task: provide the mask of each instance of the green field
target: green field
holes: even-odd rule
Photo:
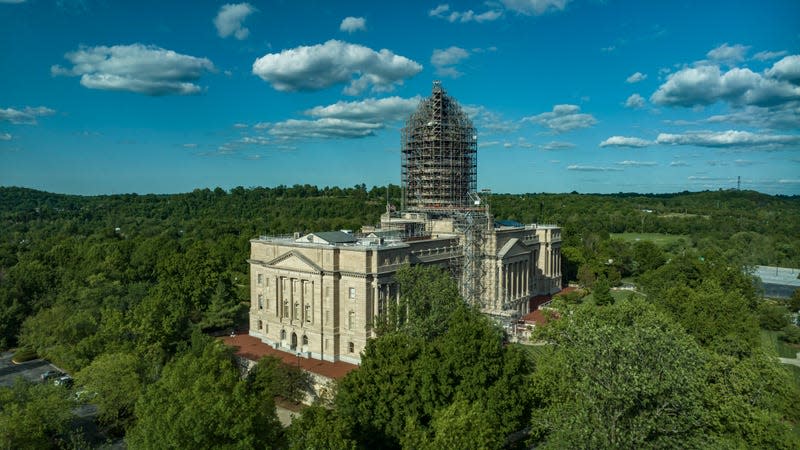
[[[642,240],[646,241],[650,241],[661,247],[665,247],[677,243],[680,239],[684,239],[688,243],[692,242],[688,235],[673,235],[657,233],[612,233],[611,236],[613,239],[617,239],[629,242],[633,242]]]

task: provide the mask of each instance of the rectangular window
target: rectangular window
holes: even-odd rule
[[[260,285],[263,283],[263,274],[259,273],[257,275],[257,284]]]
[[[263,296],[262,294],[258,294],[258,309],[261,310],[264,308]]]
[[[351,330],[353,329],[354,323],[354,317],[355,315],[353,311],[350,311],[348,314],[348,329]]]
[[[356,288],[352,287],[350,288],[349,289],[349,299],[354,300],[356,297]]]
[[[306,304],[305,307],[305,322],[310,323],[312,322],[311,313],[311,305]]]

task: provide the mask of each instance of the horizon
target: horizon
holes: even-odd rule
[[[178,2],[107,3],[91,0],[54,2],[0,0],[0,64],[8,70],[0,72],[0,185],[71,195],[176,194],[219,187],[227,192],[236,187],[400,185],[400,128],[437,79],[472,119],[478,131],[478,189],[511,194],[672,194],[736,189],[741,176],[741,190],[788,196],[800,195],[800,3],[787,0],[650,4],[627,0],[502,0],[493,3],[433,1],[414,5],[373,4],[360,1],[334,5],[314,0],[281,4],[254,1],[231,4],[203,1],[188,9]]]

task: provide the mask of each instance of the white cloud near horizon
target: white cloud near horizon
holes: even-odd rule
[[[416,110],[422,97],[418,96],[410,98],[403,98],[394,96],[379,99],[371,98],[360,101],[348,102],[342,101],[326,106],[317,106],[305,111],[306,115],[318,118],[333,118],[375,123],[383,123],[404,120]]]
[[[599,172],[617,171],[621,171],[624,169],[613,167],[593,166],[587,165],[574,164],[567,166],[567,170],[574,171]]]
[[[20,124],[33,125],[37,124],[37,117],[48,116],[55,114],[56,111],[50,108],[40,106],[38,107],[26,107],[21,110],[19,110],[12,108],[0,109],[0,121],[6,121],[15,124]]]
[[[446,49],[434,49],[431,58],[431,63],[436,69],[436,73],[439,75],[453,78],[457,78],[462,75],[455,66],[465,59],[469,57],[469,52],[462,48],[454,46],[452,46]]]
[[[356,31],[366,31],[366,19],[363,17],[356,17],[350,16],[343,19],[339,26],[340,31],[351,33],[351,34]]]
[[[541,15],[550,12],[559,11],[563,11],[570,2],[572,0],[501,0],[501,3],[509,10],[525,15]]]
[[[82,46],[76,51],[66,53],[64,57],[74,65],[70,68],[53,65],[50,72],[55,76],[80,76],[80,84],[87,88],[104,90],[128,91],[152,96],[171,95],[189,95],[201,93],[203,89],[195,83],[204,73],[214,71],[215,67],[210,60],[181,54],[155,46],[149,46],[138,44],[89,47]]]
[[[256,59],[252,68],[253,73],[272,85],[274,89],[281,91],[310,91],[321,90],[335,85],[348,83],[343,93],[350,95],[357,95],[369,88],[376,92],[384,92],[393,90],[394,86],[417,74],[422,70],[422,66],[414,61],[385,49],[377,51],[367,47],[336,40],[330,40],[321,45],[303,46],[283,50],[279,53],[270,53]]]
[[[658,164],[657,162],[643,161],[627,160],[618,162],[614,164],[627,167],[648,167],[657,166]]]
[[[237,4],[226,4],[221,6],[213,22],[217,30],[218,35],[223,38],[233,35],[237,40],[245,40],[249,35],[249,29],[243,26],[245,19],[250,15],[258,10],[248,3],[239,3]]]
[[[779,149],[791,145],[800,143],[800,135],[781,135],[732,130],[718,132],[710,131],[700,131],[681,134],[660,133],[655,141],[659,144],[668,145],[686,145],[715,148],[740,147],[772,149]]]
[[[596,124],[597,120],[591,114],[580,113],[580,107],[576,105],[566,104],[554,105],[553,111],[539,114],[521,119],[522,122],[528,122],[538,124],[546,127],[555,133],[562,133],[577,129],[590,127]]]

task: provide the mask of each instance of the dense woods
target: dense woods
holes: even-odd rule
[[[299,374],[273,360],[263,360],[252,374],[242,379],[230,351],[203,333],[246,324],[249,287],[246,261],[250,239],[262,234],[349,229],[376,223],[387,202],[399,205],[400,187],[321,188],[297,185],[292,187],[215,189],[170,195],[69,196],[19,188],[0,188],[0,350],[18,347],[33,351],[76,375],[75,389],[93,392],[100,426],[111,437],[125,437],[130,448],[191,445],[208,448],[516,448],[531,445],[558,448],[699,448],[703,447],[798,448],[798,381],[762,344],[761,329],[780,331],[788,342],[798,335],[788,316],[800,308],[800,301],[765,301],[746,267],[754,265],[800,266],[800,198],[731,191],[661,195],[495,194],[484,198],[495,218],[562,225],[565,281],[578,281],[585,290],[556,300],[561,318],[536,331],[540,346],[507,345],[500,327],[463,304],[451,279],[430,269],[408,268],[398,275],[403,287],[402,308],[391,309],[364,353],[362,367],[344,379],[329,403],[310,407],[286,430],[279,425],[274,414],[274,396],[297,398]],[[82,401],[58,386],[20,384],[0,390],[0,447],[79,447],[84,444],[69,430],[69,410]],[[621,299],[608,289],[622,283],[635,283],[643,295]]]

